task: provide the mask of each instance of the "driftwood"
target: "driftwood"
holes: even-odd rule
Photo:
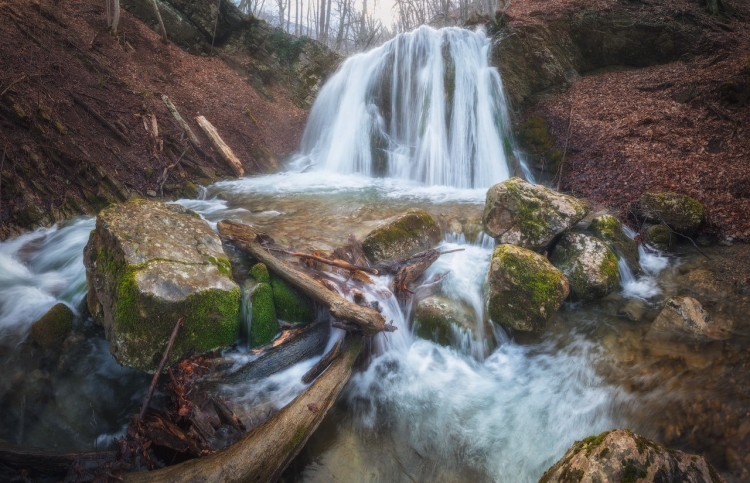
[[[418,253],[410,257],[391,262],[377,265],[376,268],[382,273],[393,274],[394,276],[391,286],[392,291],[403,298],[408,294],[412,293],[407,286],[418,278],[442,255],[464,250],[458,249],[444,252],[440,252],[434,249],[429,249]]]
[[[155,483],[192,482],[238,482],[242,481],[269,482],[277,481],[284,470],[296,456],[331,408],[351,375],[352,367],[362,348],[361,341],[352,341],[315,382],[293,401],[269,420],[226,449],[211,455],[154,471],[125,474],[123,480],[127,483],[151,482]]]
[[[244,174],[244,169],[240,161],[236,156],[228,145],[223,141],[215,127],[203,116],[196,116],[196,120],[203,131],[210,140],[228,166],[237,177],[242,177]]]
[[[253,258],[264,264],[281,278],[293,285],[306,295],[329,308],[331,315],[335,318],[346,322],[357,327],[366,335],[373,335],[386,330],[391,331],[396,329],[391,325],[387,325],[383,316],[376,311],[369,308],[357,306],[325,287],[324,285],[273,256],[259,241],[259,235],[249,226],[229,221],[223,221],[218,223],[219,232],[222,239],[244,251]]]
[[[141,408],[138,419],[142,420],[147,410],[160,375],[163,370],[171,352],[172,347],[174,343],[180,328],[184,322],[184,318],[180,316],[174,327],[164,353],[162,358],[154,374],[145,399]]]
[[[314,365],[301,379],[303,383],[308,384],[314,380],[325,371],[325,370],[341,352],[343,344],[343,339],[341,339],[333,346],[331,350],[322,357],[319,362]]]
[[[269,249],[273,251],[300,258],[304,260],[312,260],[331,266],[354,272],[356,271],[360,271],[376,275],[380,274],[376,268],[368,267],[361,265],[355,265],[345,261],[336,259],[335,260],[329,259],[312,254],[309,254],[301,252],[295,252],[279,249]]]
[[[168,96],[164,95],[162,97],[163,101],[172,115],[182,128],[188,137],[188,138],[192,144],[200,146],[200,142],[192,130],[189,125],[179,113],[176,107]]]

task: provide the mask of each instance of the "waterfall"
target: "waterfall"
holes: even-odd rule
[[[297,163],[337,173],[406,179],[430,185],[441,185],[459,188],[485,188],[508,178],[511,172],[508,161],[512,154],[507,107],[500,76],[496,68],[489,66],[490,40],[482,31],[474,32],[459,28],[434,29],[423,26],[413,32],[402,34],[378,48],[349,58],[324,86],[313,107],[302,139],[302,155]]]

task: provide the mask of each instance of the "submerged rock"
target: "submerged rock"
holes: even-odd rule
[[[431,296],[419,301],[415,310],[414,322],[415,326],[415,334],[420,337],[444,346],[450,346],[454,339],[454,331],[459,330],[464,332],[477,330],[473,315],[470,309],[459,302],[440,296]]]
[[[89,289],[87,299],[89,310],[96,321],[104,326],[111,352],[121,364],[145,370],[153,370],[160,360],[176,321],[184,316],[184,323],[173,347],[171,362],[192,349],[199,353],[230,344],[238,337],[240,290],[230,276],[230,267],[218,236],[197,214],[179,205],[139,201],[112,206],[98,214],[96,226],[84,250],[84,261]]]
[[[565,275],[570,283],[571,294],[576,300],[589,301],[604,297],[616,289],[620,283],[620,278],[617,259],[613,252],[599,239],[578,233],[566,233],[555,248],[550,259],[551,263]]]
[[[489,288],[489,299],[488,304],[489,314],[492,320],[507,328],[524,331],[541,331],[569,294],[569,283],[565,276],[544,257],[532,251],[511,245],[505,244],[497,247],[493,254],[488,276]]]
[[[721,340],[729,337],[731,328],[713,320],[696,299],[689,297],[674,297],[667,300],[664,307],[653,323],[649,331],[649,337],[664,336],[671,336],[699,341],[704,340]]]
[[[618,429],[587,438],[574,444],[561,459],[545,472],[538,483],[567,483],[571,482],[590,483],[597,482],[620,483],[655,483],[672,482],[695,483],[727,483],[703,457],[665,448],[651,440],[627,430]]]
[[[437,245],[441,240],[442,236],[441,231],[437,223],[429,213],[421,209],[412,208],[395,218],[387,221],[380,225],[367,235],[362,244],[363,249],[368,259],[374,263],[405,258]]]
[[[668,192],[664,193],[644,193],[640,200],[640,206],[643,216],[649,219],[665,223],[673,230],[684,235],[691,236],[695,233],[705,218],[705,208],[700,202],[688,196],[676,193]]]
[[[585,204],[573,197],[553,191],[543,186],[528,183],[519,178],[514,177],[491,187],[488,191],[483,214],[483,226],[486,233],[504,244],[511,244],[534,250],[543,249],[557,236],[570,228],[584,218],[587,213],[587,208]]]
[[[48,350],[55,350],[60,349],[71,330],[75,315],[71,309],[66,305],[62,303],[58,303],[51,308],[47,313],[31,325],[31,337],[34,342],[42,348]]]
[[[593,219],[589,227],[594,236],[606,244],[618,257],[623,258],[634,273],[637,273],[641,271],[639,260],[638,244],[624,233],[622,223],[612,215],[600,215]]]

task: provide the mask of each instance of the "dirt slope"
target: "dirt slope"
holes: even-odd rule
[[[166,108],[160,96],[168,95],[202,141],[204,154],[189,150],[163,183],[165,197],[195,194],[195,184],[230,174],[203,136],[193,118],[199,114],[208,117],[242,161],[247,174],[275,170],[279,158],[297,149],[307,112],[294,105],[280,86],[265,86],[276,102],[265,100],[235,71],[218,59],[187,54],[172,44],[162,45],[158,35],[125,11],[122,15],[120,33],[116,39],[107,32],[103,3],[90,0],[71,2],[10,0],[0,3],[0,157],[3,161],[0,170],[0,238],[84,212],[91,213],[111,202],[158,193],[165,168],[175,163],[187,146],[182,131]],[[158,137],[153,134],[151,115],[157,119]],[[109,129],[91,110],[115,128]]]

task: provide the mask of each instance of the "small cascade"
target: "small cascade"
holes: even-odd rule
[[[369,176],[407,179],[430,185],[441,185],[459,188],[484,188],[508,178],[513,170],[509,166],[512,150],[507,109],[500,76],[496,68],[489,66],[490,40],[484,33],[457,28],[434,29],[424,26],[412,32],[402,34],[378,48],[347,59],[336,74],[325,84],[313,107],[302,141],[302,155],[297,162],[300,169],[308,167],[343,174],[357,173]]]
[[[661,291],[655,278],[661,270],[665,268],[668,262],[666,258],[648,252],[642,245],[638,245],[640,266],[645,273],[639,277],[636,277],[631,268],[627,263],[623,257],[618,260],[618,267],[621,280],[621,285],[623,289],[623,296],[630,298],[635,298],[648,299],[659,295]],[[636,233],[627,226],[623,226],[623,231],[629,238],[634,239]]]

